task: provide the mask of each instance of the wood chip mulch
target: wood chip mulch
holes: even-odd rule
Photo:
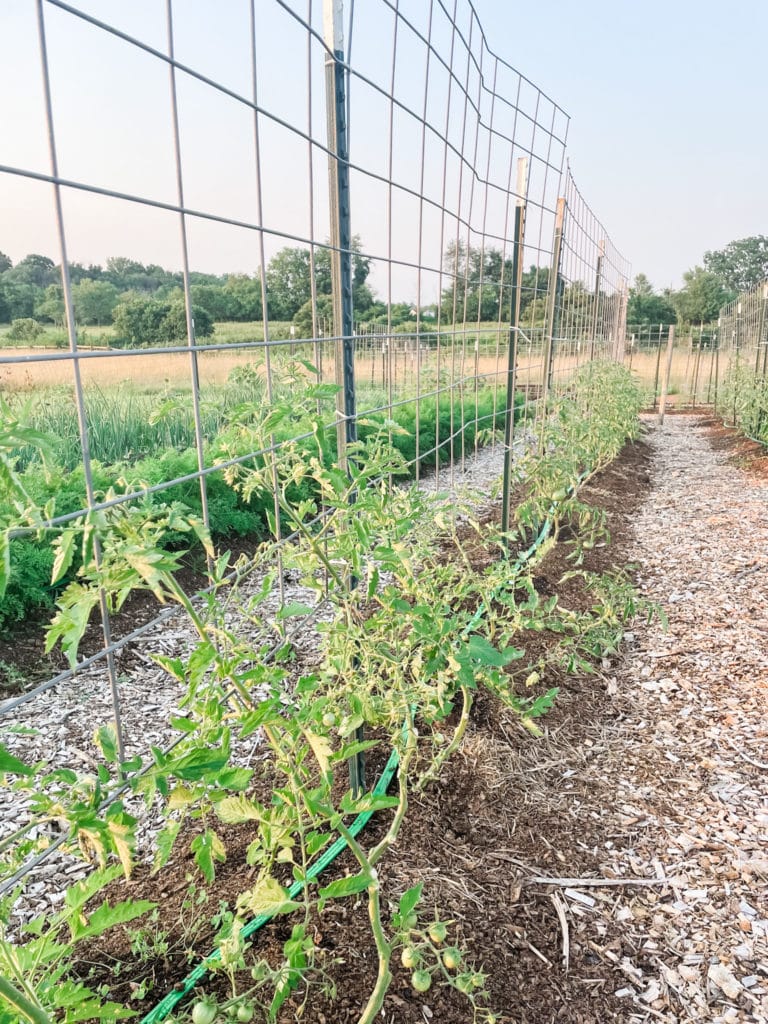
[[[626,1020],[735,1022],[768,1020],[768,522],[768,485],[763,474],[734,466],[720,429],[695,416],[678,416],[653,429],[648,437],[654,452],[653,487],[635,520],[635,540],[629,555],[637,564],[641,592],[665,608],[670,628],[638,626],[629,653],[608,684],[625,706],[621,721],[606,734],[604,753],[591,764],[596,786],[604,795],[604,876],[658,878],[658,884],[610,888],[571,886],[597,902],[586,906],[559,890],[578,932],[596,931],[587,943],[603,963],[611,963],[618,983],[615,994],[626,1002]]]

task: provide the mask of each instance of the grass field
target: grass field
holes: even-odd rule
[[[365,336],[357,339],[355,369],[359,384],[393,389],[394,396],[412,394],[421,375],[438,374],[452,383],[464,377],[499,378],[506,374],[508,331],[491,324],[475,329],[448,329],[418,347],[408,335],[395,335],[388,346],[381,335]],[[80,364],[83,384],[103,389],[126,388],[149,394],[190,387],[191,367],[188,353],[162,354],[147,348],[128,355],[105,346],[103,337],[99,348],[83,346]],[[2,332],[8,330],[0,327],[0,392],[32,394],[43,389],[73,386],[72,360],[65,347],[46,347],[43,343],[56,335],[52,328],[32,347],[15,347],[2,344]],[[319,367],[322,379],[335,380],[334,343],[332,339],[300,344],[288,340],[288,323],[271,324],[271,336],[282,343],[270,349],[270,362],[278,371],[299,357]],[[255,364],[263,374],[265,350],[261,348],[203,350],[196,355],[201,386],[218,386],[228,383],[235,369]],[[262,323],[217,323],[214,335],[203,344],[232,345],[263,342]],[[541,374],[541,355],[533,347],[522,345],[518,362],[519,382],[538,382]],[[558,356],[558,369],[571,369],[585,360],[585,354]],[[23,362],[6,361],[26,356]],[[94,341],[95,335],[86,335],[86,340]]]
[[[670,393],[674,404],[687,404],[695,400],[696,404],[705,404],[713,401],[716,386],[721,383],[730,363],[731,353],[726,351],[717,353],[705,349],[699,352],[684,343],[674,348],[670,376]],[[660,359],[657,350],[628,353],[625,362],[640,381],[652,393],[657,381],[657,395],[661,389],[666,363],[666,348],[662,347]]]

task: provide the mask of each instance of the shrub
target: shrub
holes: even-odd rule
[[[14,319],[8,332],[7,336],[10,340],[18,342],[32,343],[44,332],[44,328],[35,318],[22,318]]]

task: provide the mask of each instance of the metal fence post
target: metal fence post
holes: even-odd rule
[[[552,264],[548,286],[545,338],[545,356],[543,361],[542,382],[542,405],[545,410],[552,384],[554,350],[559,318],[560,274],[563,232],[566,203],[565,197],[560,197],[557,202]]]
[[[331,277],[335,346],[335,366],[336,382],[340,389],[337,394],[337,462],[342,469],[347,468],[347,448],[357,440],[356,407],[354,363],[353,307],[351,261],[351,216],[350,207],[346,69],[344,64],[343,15],[343,0],[324,0],[324,19],[327,133],[329,156],[329,202],[331,245]],[[350,788],[355,795],[365,790],[365,761],[362,752],[349,759]],[[357,732],[356,738],[363,740],[362,726]],[[350,578],[350,587],[354,588],[357,581]]]
[[[621,362],[624,356],[626,333],[626,316],[628,297],[628,283],[625,278],[621,278],[621,287],[618,296],[615,325],[614,350],[613,348],[612,357],[615,362]]]
[[[528,158],[520,158],[518,162],[517,197],[515,209],[509,339],[508,340],[507,393],[505,416],[504,466],[501,533],[506,534],[509,528],[511,473],[514,433],[516,373],[517,365],[517,345],[520,315],[526,199],[527,195],[528,165]]]
[[[670,379],[673,354],[675,334],[675,330],[674,325],[670,325],[667,346],[667,357],[665,370],[659,402],[659,408],[658,419],[659,425],[663,424]]]
[[[338,421],[337,432],[339,466],[346,466],[346,446],[357,440],[355,401],[353,317],[351,261],[351,231],[348,152],[346,86],[343,47],[343,0],[324,0],[324,23],[327,52],[325,60],[328,146],[329,152],[329,185],[332,295],[336,362],[336,381],[340,388],[337,398]]]
[[[659,324],[658,340],[657,345],[657,355],[656,359],[654,383],[653,402],[653,408],[655,409],[657,405],[659,390],[660,365],[662,341],[662,333],[663,325]],[[650,328],[649,330],[649,338],[650,336]]]
[[[605,252],[605,240],[601,239],[599,243],[599,249],[597,261],[593,298],[592,319],[592,325],[589,362],[594,361],[595,343],[598,329],[600,302],[600,295],[602,271]]]
[[[765,382],[768,362],[768,336],[766,332],[766,327],[768,308],[768,280],[762,286],[760,313],[756,347],[756,355],[755,376]],[[755,435],[759,437],[767,412],[762,404],[758,407],[758,414]],[[762,368],[759,368],[760,363],[761,345],[762,349]]]
[[[760,319],[757,347],[759,353],[761,345],[763,348],[763,353],[761,375],[764,380],[768,369],[768,332],[765,331],[768,324],[768,280],[762,284],[762,293]]]

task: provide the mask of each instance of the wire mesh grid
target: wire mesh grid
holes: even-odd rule
[[[768,419],[768,279],[741,293],[730,303],[721,309],[717,325],[718,347],[722,354],[719,359],[722,369],[722,386],[719,393],[720,411],[751,438],[766,443]]]
[[[45,523],[49,538],[75,519],[122,507],[180,500],[199,515],[222,549],[236,532],[286,543],[274,489],[255,508],[234,500],[226,475],[261,460],[277,478],[282,452],[309,433],[299,415],[289,434],[253,430],[277,401],[290,401],[307,386],[338,458],[367,422],[409,428],[405,457],[412,476],[437,489],[454,484],[467,457],[513,422],[510,398],[519,387],[535,398],[590,358],[622,358],[628,268],[565,170],[568,117],[557,104],[492,50],[469,0],[370,0],[364,6],[314,0],[245,0],[225,11],[167,3],[151,9],[58,0],[38,0],[11,24],[31,78],[16,129],[8,131],[0,175],[13,217],[36,216],[36,244],[55,255],[66,336],[63,350],[0,348],[0,380],[7,393],[19,392],[32,418],[56,410],[59,496]],[[32,720],[41,699],[75,717],[112,719],[121,759],[141,753],[158,740],[134,691],[124,694],[122,661],[142,637],[161,638],[174,613],[157,608],[140,623],[114,620],[103,594],[98,607],[102,631],[71,668],[62,666],[0,706],[6,724]],[[132,270],[135,287],[120,296],[121,325],[88,348],[82,281],[100,268],[85,268],[75,258],[104,251],[111,271]],[[165,282],[165,300],[178,311],[175,333],[151,306],[153,273]],[[209,334],[205,314],[212,282],[228,295],[229,311]],[[64,740],[47,756],[71,764],[73,745]],[[17,451],[17,466],[35,471],[34,452]],[[34,754],[35,739],[15,736],[16,750]],[[129,405],[131,429],[113,429]],[[13,546],[31,537],[22,527],[13,533]],[[172,289],[158,264],[173,265]],[[264,623],[265,659],[274,624]],[[285,599],[280,571],[276,609]],[[99,755],[76,748],[86,764]],[[17,128],[22,117],[38,134]]]
[[[768,281],[763,281],[750,290],[740,293],[738,297],[721,309],[718,319],[718,330],[721,350],[740,354],[746,361],[751,353],[755,372],[764,376],[766,372],[766,351],[768,347]]]

